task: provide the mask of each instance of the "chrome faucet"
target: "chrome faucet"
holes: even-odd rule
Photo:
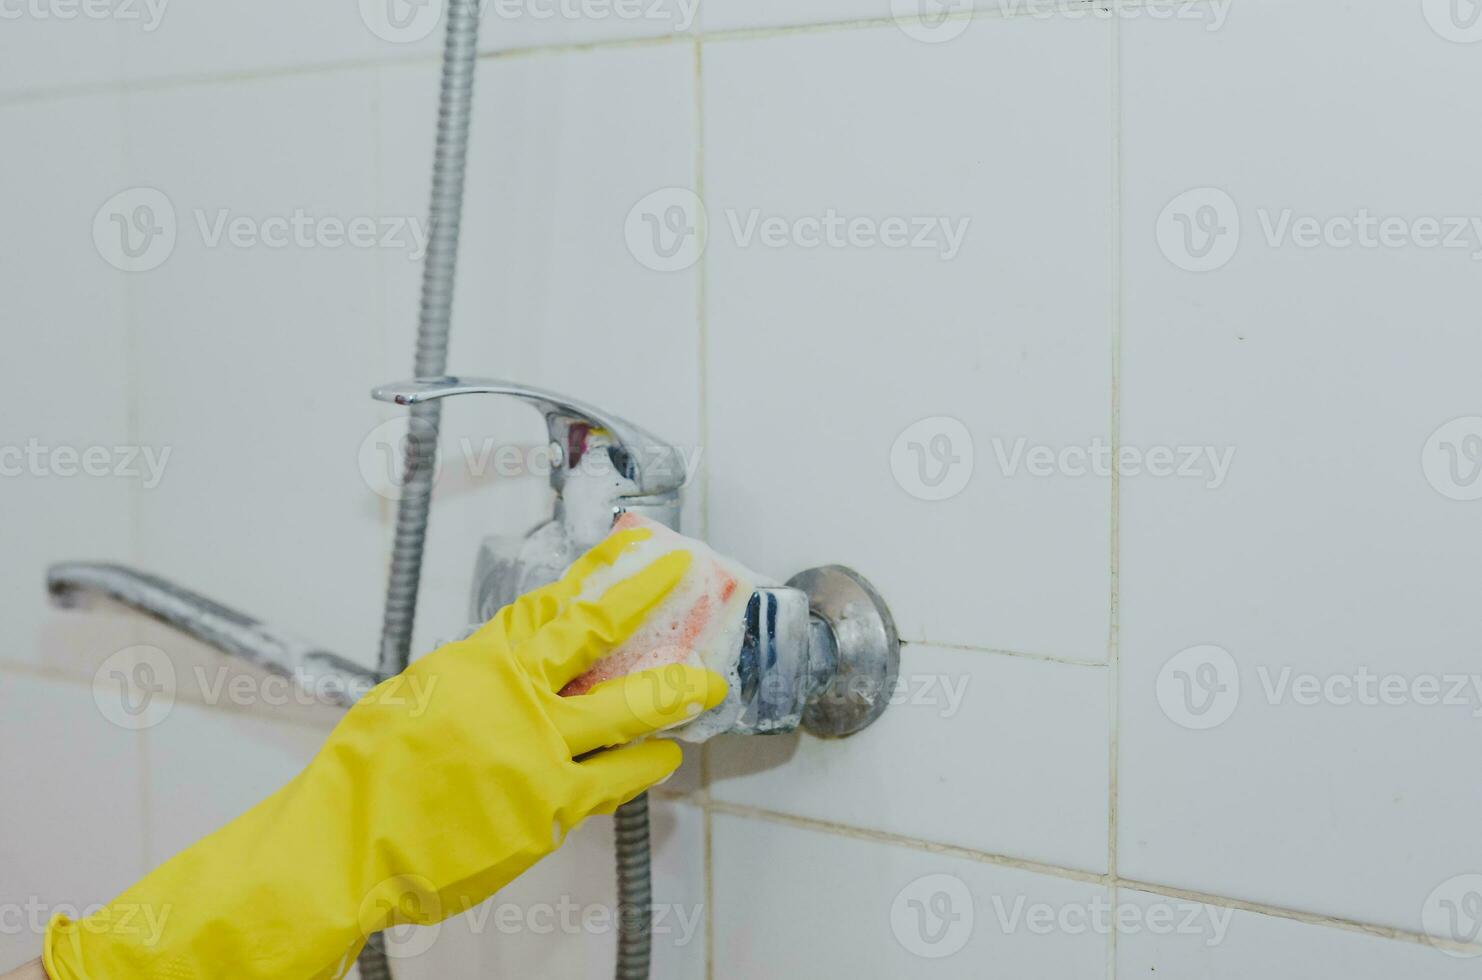
[[[483,623],[521,593],[555,580],[574,559],[606,536],[614,519],[631,511],[678,530],[682,490],[694,460],[666,441],[612,413],[541,388],[487,378],[421,378],[377,387],[372,394],[379,400],[410,406],[455,395],[496,394],[519,398],[541,411],[546,419],[552,463],[550,479],[555,495],[551,517],[524,535],[487,537],[478,554],[470,603],[471,623]],[[837,737],[857,732],[877,719],[888,704],[897,679],[899,640],[886,603],[864,578],[846,567],[831,565],[800,572],[783,586],[758,586],[748,603],[739,667],[742,709],[732,733],[767,734],[805,729],[818,736]],[[375,671],[157,576],[117,564],[68,562],[52,566],[47,577],[48,592],[59,606],[75,607],[96,596],[110,599],[267,671],[293,679],[321,700],[348,708],[378,681]]]
[[[516,397],[541,411],[546,420],[551,460],[550,482],[555,495],[552,517],[521,537],[491,536],[482,544],[475,570],[475,601],[470,622],[483,623],[522,593],[554,580],[571,562],[606,536],[615,517],[631,511],[678,530],[680,493],[688,477],[689,465],[682,451],[631,422],[589,404],[537,387],[489,378],[443,377],[417,379],[375,387],[372,397],[408,407],[454,396],[488,394]]]
[[[552,516],[524,535],[486,537],[476,560],[469,621],[482,624],[521,593],[555,580],[570,563],[605,536],[615,518],[632,511],[679,531],[681,494],[694,460],[649,431],[599,408],[541,388],[491,378],[441,377],[415,379],[374,388],[374,398],[407,406],[457,395],[494,394],[519,398],[542,412],[546,421],[552,456],[551,484],[555,494]],[[742,712],[730,731],[740,734],[771,734],[804,728],[817,736],[836,737],[854,733],[876,720],[887,705],[897,679],[899,640],[887,606],[866,579],[843,566],[827,566],[803,571],[784,586],[758,587],[748,603],[740,663]]]

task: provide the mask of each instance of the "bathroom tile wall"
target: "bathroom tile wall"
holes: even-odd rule
[[[1479,411],[1474,112],[1482,34],[1454,5],[1235,0],[1125,4],[845,2],[491,3],[485,9],[451,365],[576,392],[700,451],[687,525],[768,576],[841,561],[871,577],[891,603],[903,636],[902,685],[880,725],[850,741],[721,739],[691,758],[655,803],[657,977],[1472,977],[1482,861],[1470,820],[1482,803],[1476,689]],[[133,561],[371,664],[393,521],[397,414],[367,399],[370,386],[409,373],[436,94],[441,3],[116,5],[65,19],[61,0],[38,0],[0,26],[0,170],[8,179],[0,246],[7,411],[0,425],[0,615],[0,969],[35,952],[37,920],[99,901],[289,778],[310,758],[336,714],[271,698],[260,677],[127,615],[49,610],[41,586],[46,564],[68,558]],[[394,940],[398,977],[610,975],[610,821],[599,819],[487,906]],[[465,626],[468,576],[480,536],[525,531],[547,506],[539,475],[493,473],[489,452],[544,442],[534,412],[479,400],[449,406],[416,651]],[[164,659],[178,681],[174,699],[144,701],[137,666]],[[338,243],[334,226],[372,220],[376,246]],[[96,476],[80,471],[88,448],[106,451]]]
[[[1235,8],[1220,32],[1190,22],[1139,23],[1124,48],[1125,306],[1122,435],[1125,445],[1192,444],[1234,447],[1236,461],[1219,493],[1193,482],[1139,477],[1123,482],[1120,859],[1126,876],[1420,931],[1426,895],[1452,875],[1482,865],[1482,847],[1468,831],[1468,814],[1482,806],[1482,783],[1459,776],[1456,763],[1482,746],[1475,691],[1459,700],[1398,695],[1392,704],[1342,703],[1349,677],[1444,678],[1475,674],[1479,618],[1474,601],[1482,524],[1427,480],[1428,438],[1446,421],[1471,414],[1482,336],[1464,314],[1482,298],[1476,247],[1308,247],[1267,234],[1287,217],[1328,222],[1364,209],[1403,226],[1477,212],[1477,193],[1462,161],[1477,145],[1463,89],[1478,72],[1477,49],[1440,41],[1417,12],[1402,6],[1347,11],[1346,38],[1317,73],[1296,61],[1328,38],[1335,13],[1268,0]],[[1240,223],[1240,248],[1225,267],[1198,275],[1176,268],[1133,215],[1153,215],[1177,194],[1205,185],[1221,188]],[[1240,669],[1227,722],[1200,732],[1182,728],[1159,709],[1157,677],[1170,656],[1199,643],[1227,649]],[[1339,684],[1336,700],[1308,705],[1282,683],[1283,674]],[[1253,58],[1271,67],[1246,83],[1234,84],[1229,69]],[[1197,97],[1165,84],[1192,71],[1201,79]]]

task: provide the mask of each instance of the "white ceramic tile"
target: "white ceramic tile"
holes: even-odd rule
[[[891,17],[890,0],[815,0],[807,4],[789,3],[783,0],[708,0],[702,6],[701,23],[705,31],[716,31],[883,19]]]
[[[1446,472],[1445,448],[1427,441],[1447,419],[1482,413],[1474,379],[1482,338],[1461,311],[1476,308],[1482,289],[1469,249],[1272,245],[1262,227],[1284,211],[1321,221],[1367,213],[1404,220],[1477,213],[1471,160],[1480,148],[1469,96],[1482,71],[1474,51],[1440,40],[1417,5],[1344,7],[1341,18],[1310,5],[1255,0],[1213,32],[1198,22],[1144,20],[1123,28],[1125,292],[1122,439],[1127,446],[1193,445],[1237,452],[1224,484],[1143,476],[1124,480],[1122,493],[1120,867],[1128,877],[1419,930],[1426,896],[1449,877],[1482,866],[1482,850],[1469,817],[1482,803],[1482,786],[1461,774],[1482,745],[1474,690],[1456,704],[1426,705],[1402,691],[1399,704],[1301,703],[1282,682],[1350,684],[1476,674],[1475,559],[1482,537],[1473,504],[1449,499],[1427,482],[1427,464]],[[1178,215],[1195,227],[1241,225],[1234,255],[1186,249]],[[1197,654],[1169,663],[1182,650],[1203,643],[1229,651],[1224,667]],[[1159,221],[1176,196],[1207,186],[1227,195],[1181,201]],[[1180,267],[1224,258],[1228,264],[1197,274]]]
[[[116,15],[124,5],[117,3],[106,5],[109,16],[88,16],[84,8],[104,13],[100,5],[37,2],[7,6],[0,35],[0,93],[18,93],[114,82],[121,76],[123,35],[155,22],[144,3],[134,5],[135,18],[121,19]]]
[[[718,979],[793,976],[1018,978],[1102,976],[1105,970],[1107,936],[1093,928],[1090,917],[1110,902],[1103,886],[762,821],[720,814],[713,821],[714,974]]]
[[[900,684],[889,708],[871,728],[847,739],[727,737],[716,742],[710,756],[711,792],[716,799],[852,826],[1104,873],[1107,853],[1107,678],[1105,669],[910,645],[903,649]]]
[[[1443,980],[1477,976],[1477,960],[1452,956],[1431,947],[1244,911],[1198,905],[1143,892],[1119,890],[1119,905],[1137,908],[1137,913],[1126,913],[1128,926],[1119,931],[1117,946],[1117,976],[1124,979],[1174,977],[1180,980],[1244,980],[1255,976],[1271,980],[1310,980],[1313,976],[1342,977],[1351,980],[1389,980],[1398,976]]]
[[[6,152],[0,155],[0,175],[11,188],[26,188],[7,197],[0,237],[0,321],[5,324],[6,355],[0,359],[0,386],[7,392],[7,409],[0,423],[0,539],[6,559],[0,565],[0,613],[6,625],[6,647],[0,658],[84,669],[120,647],[120,622],[105,613],[56,612],[49,609],[44,586],[45,567],[61,560],[124,560],[130,548],[130,495],[147,477],[130,434],[128,350],[123,273],[107,265],[93,245],[94,214],[121,187],[123,146],[118,97],[92,96],[0,107],[0,126],[8,135]]]
[[[893,23],[904,35],[923,43],[938,44],[957,39],[972,31],[983,29],[981,24],[964,19],[970,11],[977,10],[980,16],[991,13],[1029,13],[1051,6],[1037,0],[810,0],[800,3],[783,0],[705,0],[702,6],[702,26],[707,31],[715,31],[874,21]]]
[[[111,725],[99,710],[88,686],[0,673],[0,766],[7,788],[0,796],[0,867],[4,868],[3,900],[18,907],[7,907],[6,928],[0,931],[0,969],[7,969],[40,954],[41,934],[54,911],[73,915],[110,900],[143,872],[141,776],[138,733]]]
[[[289,782],[312,758],[326,736],[322,731],[260,719],[208,707],[179,703],[147,732],[150,812],[150,864],[157,865],[239,816]]]
[[[919,45],[892,31],[841,32],[714,44],[705,51],[709,461],[711,541],[761,571],[785,577],[807,566],[840,561],[866,574],[888,599],[904,638],[1098,660],[1106,655],[1109,595],[1109,487],[1100,475],[1031,475],[1024,453],[1105,443],[1109,429],[1108,155],[1111,110],[1105,89],[1110,35],[1104,22],[1008,20],[948,46]],[[956,254],[938,223],[932,248],[857,245],[873,227],[893,237],[888,218],[910,221],[907,241],[918,241],[918,222],[943,221],[962,236]],[[746,232],[766,221],[834,220],[860,227],[853,240],[845,229],[816,247],[812,229],[771,244]]]
[[[485,0],[481,2],[478,45],[480,52],[501,52],[538,47],[580,45],[615,41],[666,40],[681,42],[676,46],[688,49],[683,40],[693,36],[698,26],[700,0]],[[404,0],[360,0],[360,22],[369,34],[374,55],[393,58],[412,56],[439,58],[444,48],[448,0],[420,4]]]
[[[646,38],[677,39],[692,35],[698,27],[700,0],[489,0],[484,4],[480,30],[480,48],[485,51],[514,49],[546,45],[565,45]]]
[[[631,206],[654,187],[690,181],[693,170],[693,66],[689,50],[677,45],[481,61],[475,112],[449,364],[454,373],[494,375],[548,387],[616,411],[684,448],[698,445],[698,336],[695,274],[655,277],[633,260],[624,243],[624,222]],[[466,621],[467,590],[478,542],[487,533],[523,533],[549,513],[548,480],[536,474],[500,479],[487,464],[488,446],[543,447],[546,435],[538,412],[527,406],[486,398],[450,403],[444,413],[444,467],[437,489],[427,556],[428,589],[419,619],[418,650]],[[427,207],[436,83],[431,66],[382,70],[382,206],[390,212],[424,214]],[[392,259],[382,264],[390,338],[387,378],[405,377],[410,371],[421,268]]]
[[[701,26],[707,32],[845,24],[893,29],[916,42],[929,45],[944,44],[993,27],[984,21],[1006,17],[1026,17],[1038,19],[1108,19],[1108,7],[1095,8],[1086,0],[808,0],[802,4],[785,0],[705,0],[701,8]]]
[[[140,558],[147,568],[365,663],[375,659],[385,579],[384,501],[370,490],[361,472],[360,451],[382,416],[367,392],[379,379],[383,342],[374,292],[379,249],[405,255],[415,247],[406,231],[374,207],[374,75],[353,72],[142,91],[130,97],[132,182],[165,193],[176,218],[177,236],[163,263],[130,281],[139,337],[139,425],[145,438],[172,450],[167,475],[157,488],[141,494]],[[375,246],[352,244],[337,236],[348,222],[373,222]]]
[[[429,930],[407,930],[394,935],[391,947],[397,976],[413,980],[458,976],[566,977],[595,979],[612,976],[615,961],[613,844],[611,819],[599,816],[572,833],[560,851],[548,857],[488,902]],[[655,800],[651,810],[655,918],[652,974],[656,977],[698,977],[706,972],[702,811],[690,806]]]
[[[161,10],[153,30],[144,29],[150,19],[121,31],[125,77],[130,81],[187,76],[215,76],[311,66],[362,59],[378,53],[394,53],[397,49],[381,40],[376,31],[394,33],[387,15],[376,0],[305,6],[283,0],[270,0],[241,4],[174,3],[169,0],[149,0]],[[400,0],[384,0],[385,5],[402,5]]]

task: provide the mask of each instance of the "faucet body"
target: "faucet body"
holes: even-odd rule
[[[581,553],[597,544],[620,515],[633,511],[679,531],[681,494],[687,477],[683,453],[649,432],[612,414],[555,393],[497,379],[448,377],[416,379],[376,388],[375,398],[410,406],[457,395],[496,394],[520,398],[544,413],[555,460],[550,479],[555,496],[552,517],[522,536],[498,535],[485,538],[476,560],[470,604],[470,622],[483,623],[520,594],[554,580]],[[827,566],[802,572],[783,586],[758,587],[748,603],[739,666],[742,710],[730,734],[777,734],[803,727],[817,735],[835,737],[851,734],[875,720],[888,703],[897,679],[899,642],[887,606],[866,580],[846,567]]]

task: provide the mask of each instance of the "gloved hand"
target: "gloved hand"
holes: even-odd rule
[[[612,536],[577,562],[560,581],[522,597],[469,638],[441,648],[373,690],[348,713],[307,768],[284,788],[227,826],[167,862],[96,914],[75,922],[59,915],[48,926],[43,963],[52,980],[186,980],[225,976],[245,980],[306,980],[343,976],[369,935],[394,925],[434,923],[479,903],[559,846],[568,831],[592,813],[608,813],[675,771],[682,758],[678,745],[661,738],[610,748],[689,719],[723,700],[726,682],[714,673],[677,665],[607,681],[581,696],[561,699],[556,692],[632,633],[680,579],[691,560],[688,552],[669,553],[591,602],[580,598],[585,579],[649,533],[625,531]],[[142,926],[144,909],[164,924],[156,941]]]

